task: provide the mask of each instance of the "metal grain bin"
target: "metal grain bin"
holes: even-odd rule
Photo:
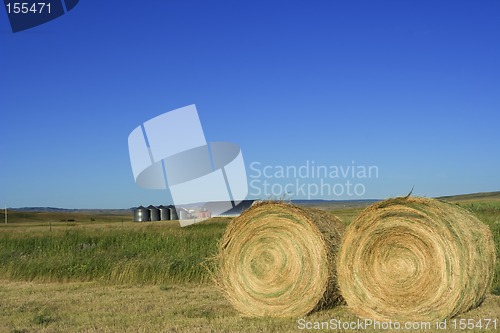
[[[178,213],[177,215],[177,211],[174,205],[169,205],[168,207],[170,211],[170,219],[173,220],[179,220]]]
[[[150,221],[160,221],[160,210],[156,207],[152,205],[151,205],[147,207],[149,209],[150,213]]]
[[[163,221],[172,219],[171,218],[170,213],[170,209],[168,207],[161,205],[158,208],[160,212],[160,219]]]
[[[189,219],[189,212],[185,209],[181,208],[180,210],[179,208],[179,218],[180,220],[184,220]]]
[[[140,206],[135,209],[134,210],[134,221],[137,222],[142,222],[149,221],[150,219],[150,210],[142,206]]]

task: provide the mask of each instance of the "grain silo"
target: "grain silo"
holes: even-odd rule
[[[177,215],[177,211],[174,205],[169,205],[168,207],[170,211],[170,219],[173,220],[179,220],[178,213]]]
[[[160,212],[160,219],[163,221],[172,219],[171,218],[170,213],[170,209],[168,207],[161,205],[158,208]]]
[[[142,206],[140,206],[134,209],[134,221],[137,222],[142,222],[149,221],[150,219],[150,210]]]
[[[185,220],[190,218],[190,216],[189,211],[184,208],[180,208],[179,211],[179,219],[181,220]]]
[[[147,207],[149,209],[150,213],[150,221],[160,221],[160,210],[156,207],[152,205],[151,205]]]

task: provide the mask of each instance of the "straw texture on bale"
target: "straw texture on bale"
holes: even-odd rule
[[[491,287],[495,266],[495,248],[490,230],[472,214],[456,205],[432,199],[420,198],[396,198],[383,201],[370,206],[358,215],[346,231],[338,257],[337,265],[339,288],[349,307],[354,313],[361,317],[389,321],[443,320],[459,314],[479,305]]]
[[[340,220],[328,212],[312,209],[302,208],[283,202],[261,202],[255,204],[241,215],[231,221],[219,245],[217,282],[234,308],[246,316],[294,317],[304,315],[318,309],[325,308],[335,305],[341,301],[338,289],[334,262],[344,228]]]

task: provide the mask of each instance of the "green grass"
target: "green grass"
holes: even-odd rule
[[[122,221],[130,221],[130,216],[107,215],[94,217],[95,221],[90,222],[90,215],[70,213],[28,213],[28,217],[20,213],[9,214],[16,223],[0,224],[0,279],[15,281],[63,282],[72,281],[95,281],[114,284],[138,284],[167,285],[171,283],[210,283],[210,276],[204,265],[210,265],[206,258],[215,255],[217,243],[231,218],[217,218],[181,229],[176,222],[135,223]],[[493,289],[494,294],[500,295],[500,205],[500,201],[495,200],[475,201],[465,200],[457,203],[471,211],[492,230],[497,252],[497,263]],[[330,211],[348,224],[362,208],[347,207],[342,209],[336,208]],[[76,222],[59,222],[69,217]]]
[[[37,222],[42,223],[51,221],[52,222],[67,222],[72,220],[77,223],[88,222],[130,222],[133,218],[132,212],[125,214],[121,212],[120,213],[116,213],[104,211],[86,212],[77,211],[75,212],[71,211],[49,212],[30,212],[8,211],[8,222],[17,224],[24,223],[28,223],[31,225]],[[5,222],[5,213],[3,209],[0,212],[0,224]]]
[[[493,288],[492,292],[496,295],[500,295],[500,201],[483,201],[481,202],[473,202],[461,203],[460,205],[474,213],[481,221],[488,225],[492,233],[495,245],[496,251],[496,269],[493,284]]]
[[[197,224],[181,229],[176,222],[140,223],[115,223],[106,226],[82,225],[69,227],[65,224],[55,224],[50,228],[36,223],[31,227],[25,223],[21,226],[15,224],[3,225],[0,230],[0,279],[34,281],[99,281],[113,283],[156,284],[187,282],[204,283],[210,280],[207,270],[203,266],[205,259],[215,253],[217,242],[224,230],[229,219],[218,219],[211,222]]]

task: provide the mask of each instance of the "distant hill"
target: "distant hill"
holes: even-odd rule
[[[133,211],[134,207],[122,209],[68,209],[52,207],[23,207],[19,208],[8,208],[12,211],[25,212],[65,213],[85,213],[100,214],[121,215],[128,214]],[[366,206],[370,204],[382,200],[380,199],[363,199],[361,200],[291,200],[292,203],[299,205],[322,207],[327,206],[332,208],[335,207],[349,207]],[[494,192],[486,192],[437,197],[437,199],[454,202],[463,201],[500,201],[500,191]],[[247,208],[252,204],[254,200],[245,200],[231,211],[231,213],[238,213]]]
[[[9,208],[10,211],[30,213],[72,213],[77,213],[110,214],[114,215],[116,214],[120,215],[129,213],[135,208],[123,209],[70,209],[50,207],[23,207],[19,208]]]
[[[355,203],[363,204],[376,202],[381,200],[379,199],[360,199],[358,200],[292,200],[291,202],[295,204],[304,205],[314,205],[333,204],[357,204]]]
[[[74,209],[67,209],[51,207],[22,207],[20,208],[9,208],[9,210],[23,212],[74,212],[78,210]]]
[[[497,192],[485,192],[466,194],[459,195],[447,196],[438,197],[438,199],[454,202],[459,201],[480,201],[478,200],[485,201],[500,201],[500,191],[495,191]]]

